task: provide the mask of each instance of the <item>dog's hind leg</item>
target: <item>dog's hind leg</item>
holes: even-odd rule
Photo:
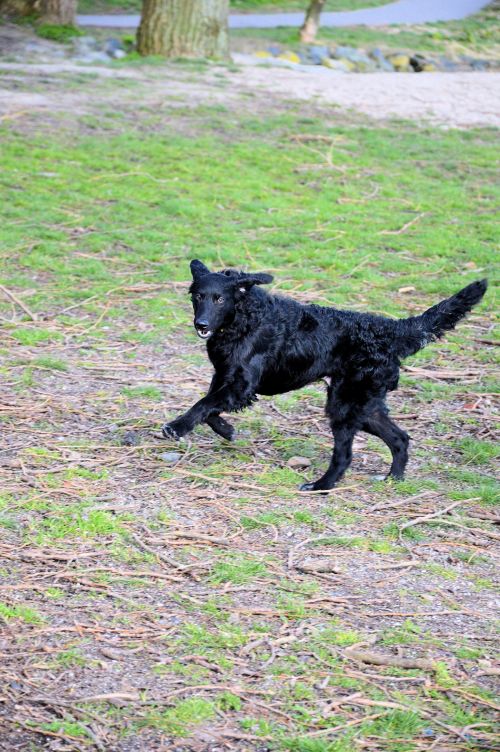
[[[341,398],[339,394],[340,385],[330,386],[328,388],[328,394],[326,408],[326,413],[329,418],[334,440],[334,448],[330,464],[325,474],[316,481],[303,484],[299,489],[306,491],[328,490],[332,488],[342,477],[352,461],[352,446],[355,435],[361,426],[365,405],[353,404]]]
[[[367,418],[363,425],[361,430],[380,438],[386,443],[390,450],[392,455],[392,464],[388,476],[398,479],[402,479],[408,459],[408,452],[409,438],[408,434],[399,427],[389,418],[385,405],[380,404]]]
[[[352,446],[354,437],[358,429],[354,424],[345,424],[339,425],[332,425],[332,430],[334,438],[334,448],[330,464],[325,474],[315,482],[304,483],[299,490],[310,491],[327,490],[333,488],[336,483],[340,480],[351,463],[352,459]]]

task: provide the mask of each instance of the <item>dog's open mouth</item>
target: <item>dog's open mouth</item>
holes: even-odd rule
[[[203,339],[207,339],[211,336],[212,332],[212,331],[205,327],[196,327],[196,331],[198,336]]]

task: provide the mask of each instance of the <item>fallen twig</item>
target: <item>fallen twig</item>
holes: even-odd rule
[[[38,320],[36,314],[32,313],[26,304],[14,293],[8,289],[4,285],[0,285],[0,290],[15,303],[28,315],[31,320],[36,322]]]

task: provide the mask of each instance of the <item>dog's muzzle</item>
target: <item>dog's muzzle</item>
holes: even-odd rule
[[[196,331],[197,335],[202,339],[207,339],[212,335],[212,331],[206,327],[195,326]]]

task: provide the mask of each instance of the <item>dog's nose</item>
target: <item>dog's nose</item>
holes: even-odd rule
[[[208,329],[209,325],[208,321],[204,319],[196,319],[195,322],[195,326],[198,328],[204,329]]]

